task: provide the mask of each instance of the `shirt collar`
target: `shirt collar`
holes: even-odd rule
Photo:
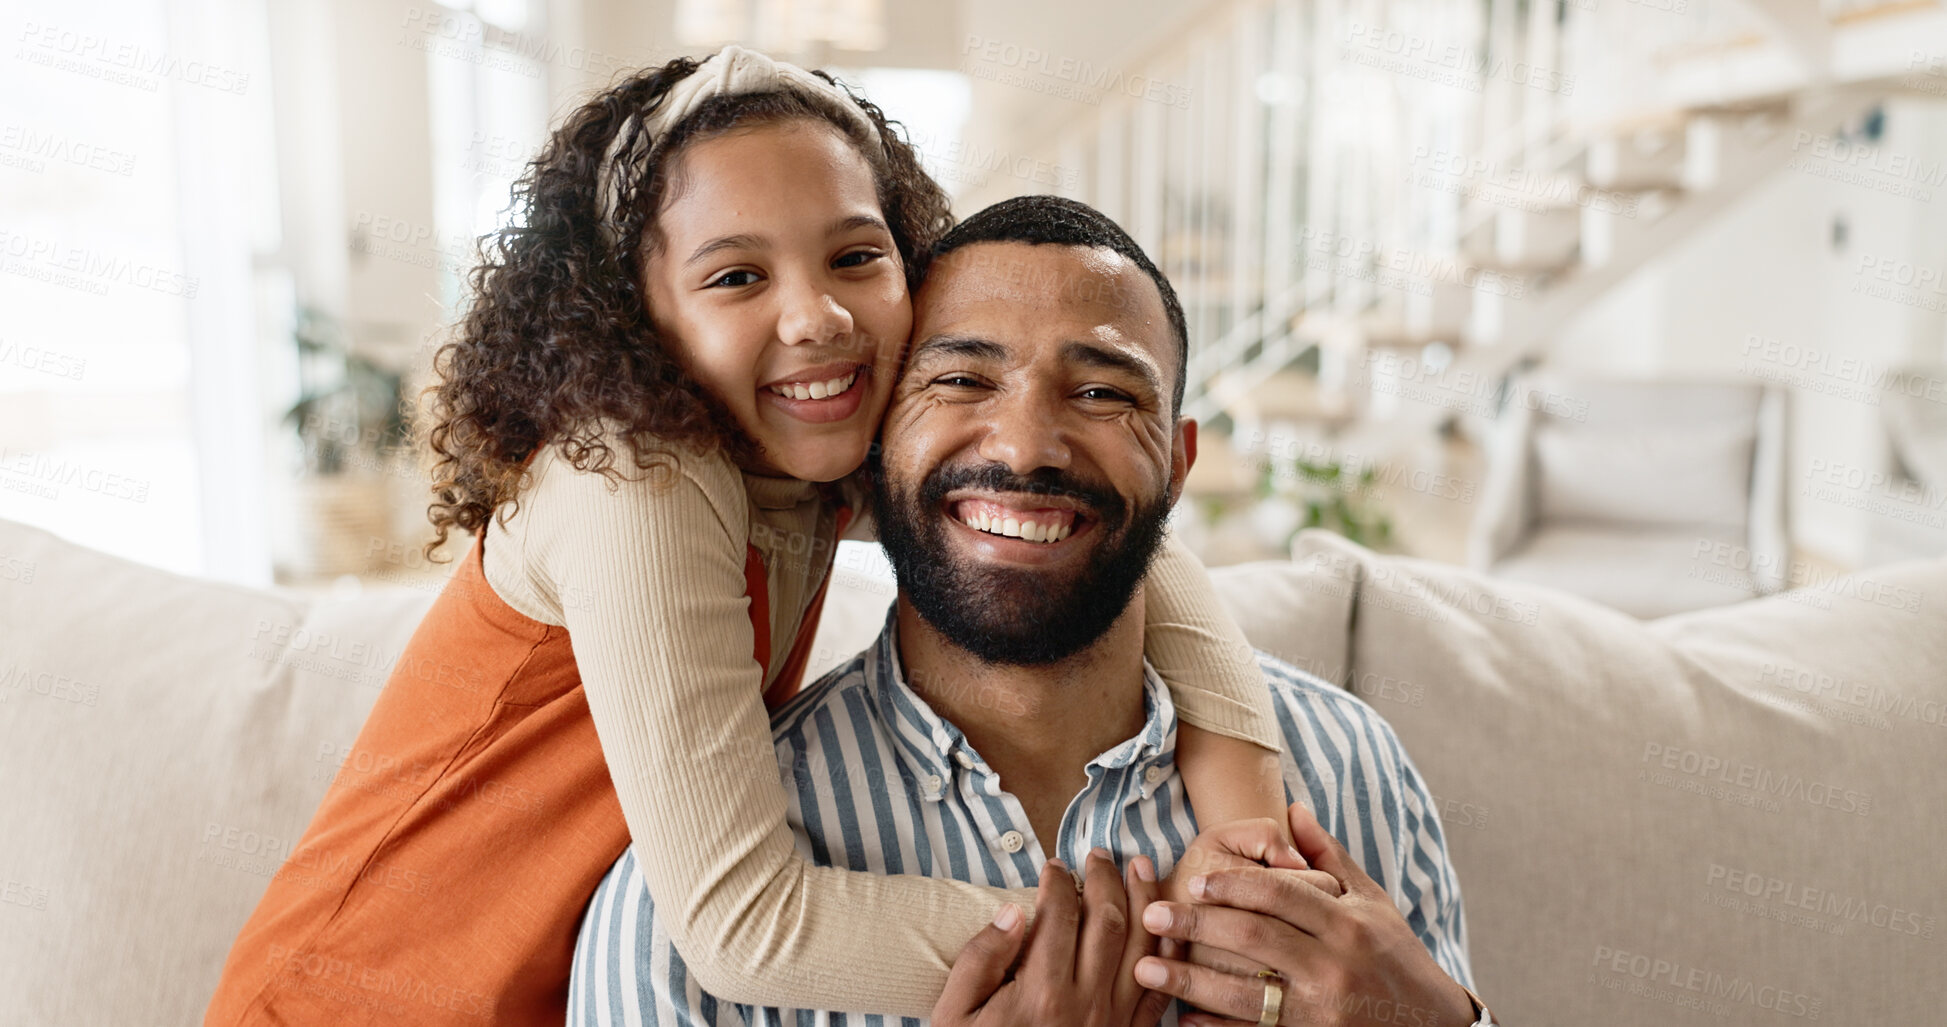
[[[933,802],[945,798],[946,786],[959,772],[975,775],[979,792],[999,794],[999,779],[958,727],[938,714],[905,680],[898,647],[897,601],[888,612],[886,624],[864,660],[868,688],[880,716],[892,731],[901,763],[911,772],[921,796]],[[1138,786],[1124,799],[1124,804],[1149,796],[1173,763],[1179,720],[1167,686],[1146,659],[1143,663],[1144,721],[1142,728],[1133,736],[1093,758],[1087,766],[1107,770],[1132,768],[1128,778]],[[1164,774],[1150,773],[1152,767],[1164,768]]]

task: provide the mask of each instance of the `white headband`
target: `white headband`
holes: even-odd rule
[[[617,221],[624,184],[636,179],[656,140],[714,96],[779,91],[796,93],[849,120],[875,147],[880,141],[877,128],[847,92],[800,67],[731,44],[699,65],[693,73],[676,83],[665,94],[661,106],[650,116],[632,115],[620,129],[606,151],[598,172],[599,224],[611,243],[619,240]]]

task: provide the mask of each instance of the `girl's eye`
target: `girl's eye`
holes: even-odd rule
[[[755,272],[746,270],[737,270],[727,272],[710,282],[708,287],[714,288],[719,287],[734,288],[754,284],[758,277]]]
[[[842,255],[833,262],[835,266],[842,268],[860,267],[877,260],[883,259],[884,253],[871,250],[859,250]]]

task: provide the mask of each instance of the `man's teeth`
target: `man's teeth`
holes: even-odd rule
[[[859,372],[855,370],[847,375],[827,381],[808,383],[791,383],[780,385],[768,386],[769,390],[785,398],[792,398],[801,400],[814,399],[824,399],[842,394],[851,387]]]
[[[1057,542],[1069,536],[1073,529],[1072,525],[1058,526],[1054,524],[1042,525],[1032,520],[1024,521],[1011,517],[1000,517],[981,512],[976,512],[962,522],[983,532],[1009,537],[1015,537],[1034,542]]]

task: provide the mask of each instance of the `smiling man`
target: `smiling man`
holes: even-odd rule
[[[774,715],[776,752],[801,850],[820,863],[1018,887],[1037,886],[1051,857],[1077,868],[1092,849],[1105,849],[1118,866],[1143,855],[1165,876],[1182,860],[1197,823],[1174,765],[1177,719],[1167,688],[1143,659],[1142,579],[1195,454],[1195,424],[1179,418],[1186,350],[1182,312],[1165,278],[1116,225],[1089,207],[1049,196],[1010,200],[973,216],[942,240],[915,305],[915,343],[891,401],[875,476],[879,530],[901,586],[884,631],[873,647],[808,688]],[[1311,872],[1251,867],[1213,871],[1186,885],[1199,903],[1153,902],[1141,916],[1151,933],[1200,945],[1197,963],[1148,956],[1134,966],[1141,982],[1222,1018],[1184,1022],[1469,1024],[1490,1019],[1471,995],[1462,904],[1430,794],[1389,727],[1359,699],[1259,654],[1283,736],[1291,828]],[[718,1003],[695,987],[660,925],[631,853],[623,855],[589,906],[577,951],[570,1022],[851,1022],[847,1011],[754,1010]],[[956,991],[978,1002],[1004,984],[955,969]]]

